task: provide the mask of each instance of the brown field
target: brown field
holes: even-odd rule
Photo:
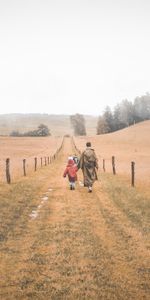
[[[6,158],[10,158],[10,168],[12,179],[12,180],[16,180],[16,178],[23,176],[23,159],[26,159],[27,173],[29,173],[34,170],[34,158],[37,157],[38,161],[38,166],[41,164],[40,159],[42,156],[43,160],[43,165],[44,163],[44,157],[52,156],[59,147],[61,144],[62,140],[61,136],[60,138],[56,137],[44,137],[40,138],[38,137],[34,138],[28,137],[21,137],[17,138],[13,137],[0,137],[0,181],[5,181],[5,164]]]
[[[121,175],[126,176],[130,179],[131,167],[131,161],[135,161],[135,181],[142,184],[146,185],[150,192],[150,121],[145,121],[114,133],[97,136],[85,137],[81,137],[75,138],[75,142],[78,148],[84,150],[86,141],[91,141],[94,148],[96,152],[98,157],[101,170],[102,170],[102,160],[105,159],[106,172],[112,172],[112,167],[111,160],[112,156],[115,156],[116,162],[116,172]]]
[[[76,152],[70,138],[65,138],[63,146],[56,160],[49,165],[42,168],[38,168],[37,172],[32,172],[26,177],[17,178],[11,185],[0,182],[0,222],[1,227],[0,238],[1,245],[0,286],[0,299],[5,300],[96,300],[148,300],[150,291],[150,204],[150,192],[131,187],[123,178],[127,173],[127,162],[136,158],[136,166],[142,155],[144,166],[144,170],[148,170],[149,158],[149,143],[148,134],[150,126],[148,121],[114,134],[90,138],[100,159],[105,156],[107,163],[105,168],[109,170],[110,155],[115,155],[117,160],[117,173],[120,159],[121,175],[114,176],[108,172],[102,173],[100,167],[99,179],[94,186],[93,193],[89,194],[81,184],[82,178],[82,171],[78,171],[78,180],[75,191],[69,191],[68,180],[63,178],[62,174],[66,165],[68,155]],[[35,155],[49,153],[50,149],[54,151],[61,141],[53,139],[28,139],[23,140],[19,139],[3,140],[3,159],[6,154],[12,154],[11,158],[25,155],[34,157]],[[83,150],[86,138],[75,138],[78,147]],[[20,153],[17,146],[20,141]],[[146,175],[141,176],[146,180]]]

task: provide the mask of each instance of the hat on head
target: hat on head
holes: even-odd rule
[[[68,162],[69,165],[74,165],[74,161],[72,157],[69,157]]]
[[[74,157],[70,156],[69,155],[68,160],[73,160],[73,158]]]

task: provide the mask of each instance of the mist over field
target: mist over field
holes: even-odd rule
[[[0,135],[8,135],[14,130],[18,130],[18,131],[23,133],[29,130],[34,130],[39,124],[43,123],[48,126],[52,135],[60,135],[62,136],[66,134],[73,134],[73,129],[70,122],[70,116],[68,115],[59,115],[39,114],[3,114],[5,115],[0,115]],[[96,134],[96,130],[97,122],[98,118],[95,116],[84,116],[87,130],[87,134],[92,135]]]
[[[150,0],[141,1],[133,0],[120,1],[102,0],[87,1],[83,0],[72,1],[68,0],[47,1],[31,0],[22,1],[14,0],[0,1],[0,39],[1,43],[0,52],[0,84],[1,113],[34,113],[73,114],[77,112],[90,115],[100,115],[107,104],[111,107],[123,99],[131,101],[149,91],[150,85],[150,79],[149,75],[150,65],[149,55],[150,51],[150,20],[149,16],[150,6]]]

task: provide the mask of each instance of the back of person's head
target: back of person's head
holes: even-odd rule
[[[69,165],[73,165],[74,163],[74,161],[72,157],[69,157],[68,159],[68,163]]]
[[[91,147],[91,142],[87,142],[86,145],[86,147]]]

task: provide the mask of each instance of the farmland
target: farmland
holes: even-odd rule
[[[59,147],[62,141],[62,137],[44,137],[40,138],[38,137],[34,138],[28,137],[0,137],[0,175],[1,181],[5,181],[5,161],[7,157],[10,158],[11,168],[11,172],[14,180],[19,177],[23,176],[23,159],[27,159],[27,171],[28,173],[33,172],[34,168],[34,158],[37,157],[38,161],[38,165],[40,165],[40,159],[41,157],[46,158],[44,157],[52,156]]]
[[[125,177],[130,178],[131,170],[131,161],[135,161],[135,175],[137,183],[143,185],[149,189],[150,185],[150,140],[149,136],[150,130],[150,121],[145,121],[132,126],[127,128],[113,133],[97,136],[85,137],[81,137],[75,138],[75,142],[78,148],[82,150],[84,149],[86,141],[90,140],[92,143],[92,145],[96,152],[99,159],[101,169],[102,171],[102,160],[105,159],[105,167],[107,172],[112,173],[112,169],[111,160],[112,156],[115,156],[116,162],[116,172],[121,175]]]
[[[1,250],[1,296],[2,300],[25,299],[69,299],[106,300],[149,299],[150,283],[150,270],[149,266],[150,252],[149,238],[150,200],[149,181],[150,175],[150,143],[149,138],[150,122],[148,121],[114,133],[102,136],[74,137],[75,142],[78,148],[84,150],[85,142],[90,140],[99,159],[99,170],[98,174],[99,180],[95,183],[93,193],[87,193],[87,189],[82,186],[82,171],[78,171],[78,180],[75,191],[70,191],[67,180],[62,176],[69,155],[76,152],[70,138],[65,138],[63,146],[57,157],[50,165],[39,167],[35,173],[32,169],[24,178],[17,170],[10,185],[1,180],[0,184]],[[62,142],[62,138],[7,138],[3,137],[0,139],[1,145],[1,161],[9,156],[15,167],[25,157],[31,157],[33,162],[34,156],[40,157],[53,154]],[[136,164],[136,185],[134,189],[130,184],[130,163],[133,159]],[[116,176],[112,175],[111,160],[113,154],[116,158]],[[102,169],[102,158],[106,159],[106,173]],[[11,174],[15,174],[15,168]]]

